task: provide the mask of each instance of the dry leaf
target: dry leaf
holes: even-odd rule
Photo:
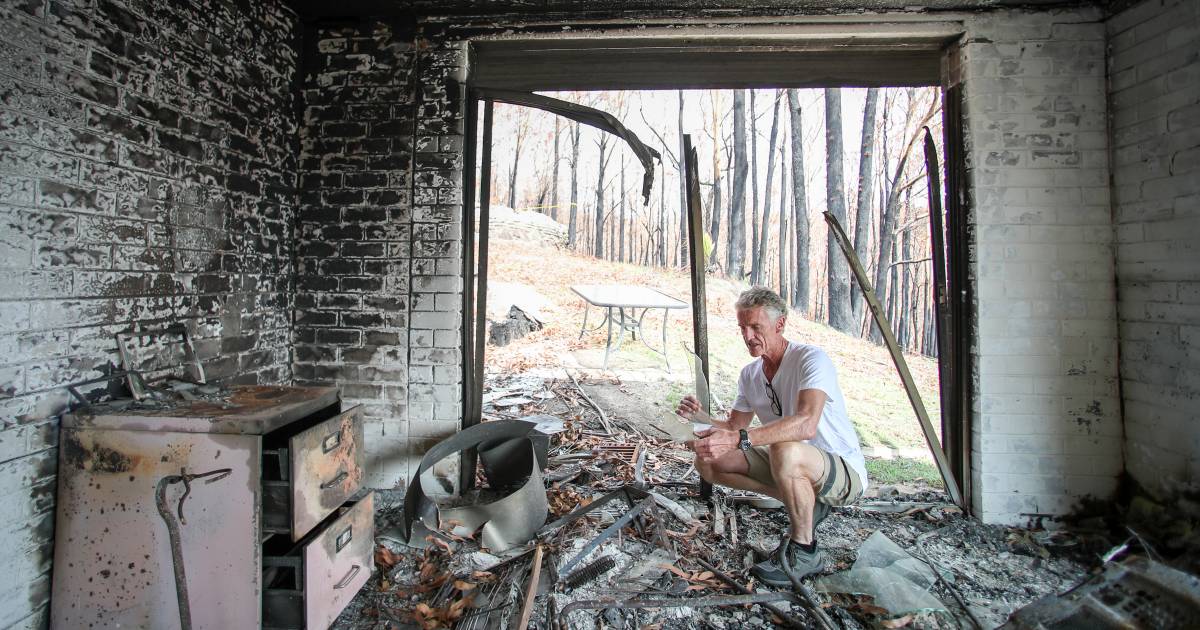
[[[449,543],[436,536],[430,535],[425,537],[425,539],[433,544],[437,545],[439,547],[447,553],[453,552]]]
[[[913,616],[909,614],[898,618],[882,620],[879,624],[884,628],[900,628],[906,626],[913,621]]]
[[[457,589],[461,591],[468,591],[474,589],[476,585],[472,583],[461,580],[456,580],[453,585]]]
[[[673,565],[663,564],[659,564],[658,567],[667,570],[683,579],[689,579],[689,574],[677,567]]]
[[[865,602],[858,602],[851,607],[866,615],[885,617],[891,612],[887,609]]]
[[[404,558],[404,556],[393,552],[385,546],[379,545],[375,551],[374,560],[379,567],[386,570],[391,568]]]

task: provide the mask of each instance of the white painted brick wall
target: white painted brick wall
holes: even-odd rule
[[[1112,17],[1106,24],[1110,41],[1108,68],[1111,90],[1113,187],[1120,325],[1122,394],[1125,408],[1125,453],[1128,472],[1151,493],[1169,493],[1176,482],[1200,483],[1200,268],[1200,3],[1189,0],[1147,0]]]
[[[1003,11],[968,18],[962,70],[966,100],[967,152],[975,242],[972,270],[976,281],[977,315],[975,428],[972,438],[972,471],[976,511],[987,522],[1021,523],[1030,514],[1063,514],[1085,496],[1109,497],[1122,469],[1120,407],[1118,403],[1112,226],[1109,202],[1105,81],[1105,31],[1099,10],[1043,11]]]

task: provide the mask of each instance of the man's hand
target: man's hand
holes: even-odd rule
[[[703,460],[714,460],[728,452],[737,448],[740,440],[738,432],[714,427],[697,433],[698,439],[688,443],[691,450],[695,451],[698,457]]]
[[[700,403],[694,395],[689,394],[680,401],[675,413],[683,418],[695,421],[696,414],[701,411]]]
[[[681,400],[675,412],[678,415],[694,422],[706,424],[716,424],[717,422],[706,412],[702,408],[697,398],[693,395],[689,394]]]

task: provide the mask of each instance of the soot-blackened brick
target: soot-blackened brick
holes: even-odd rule
[[[295,213],[297,107],[291,85],[298,68],[297,17],[278,0],[249,4],[198,0],[194,2],[53,2],[0,4],[0,21],[17,51],[2,61],[24,64],[20,72],[0,71],[0,215],[0,242],[24,249],[4,287],[0,348],[16,348],[0,356],[0,374],[21,374],[23,390],[3,406],[20,411],[25,420],[53,426],[67,399],[58,386],[96,374],[116,362],[114,331],[180,321],[191,328],[203,348],[209,378],[243,382],[290,381],[292,254],[291,226]],[[35,590],[33,599],[22,593],[0,592],[0,600],[22,603],[0,609],[0,627],[37,624],[37,608],[45,606],[45,590]],[[24,456],[54,459],[52,440],[33,440],[0,422],[0,448],[9,460]],[[42,493],[0,516],[0,531],[28,531],[31,519],[46,521],[53,493]],[[26,551],[47,558],[51,543],[48,529],[34,549],[1,552],[0,563],[14,567]],[[31,487],[54,487],[53,470],[29,482]],[[21,578],[22,584],[47,582],[35,572]],[[250,180],[270,183],[269,196]],[[8,143],[23,147],[6,159]],[[222,62],[235,54],[240,64]]]

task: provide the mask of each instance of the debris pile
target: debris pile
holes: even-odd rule
[[[701,498],[691,454],[651,420],[606,415],[585,392],[586,382],[525,376],[489,381],[484,424],[461,432],[431,450],[432,461],[471,445],[482,446],[477,488],[456,499],[460,506],[429,504],[433,518],[418,518],[411,501],[395,491],[381,493],[377,530],[382,533],[428,521],[428,532],[416,526],[407,546],[381,534],[376,555],[377,573],[334,626],[357,630],[392,628],[582,628],[905,627],[926,628],[995,627],[1030,602],[1068,590],[1099,564],[1103,541],[1086,541],[1068,532],[986,526],[964,516],[942,493],[931,489],[905,495],[879,487],[856,505],[837,509],[817,530],[817,540],[832,561],[824,574],[804,581],[803,590],[776,590],[757,583],[747,570],[775,545],[788,517],[776,504],[718,487],[709,499]],[[545,493],[515,521],[533,523],[531,530],[488,531],[496,520],[462,519],[463,510],[483,508],[534,485]],[[513,442],[512,454],[495,460],[483,452]],[[548,435],[544,451],[536,445],[537,434]],[[410,497],[419,494],[419,481],[407,490]]]

